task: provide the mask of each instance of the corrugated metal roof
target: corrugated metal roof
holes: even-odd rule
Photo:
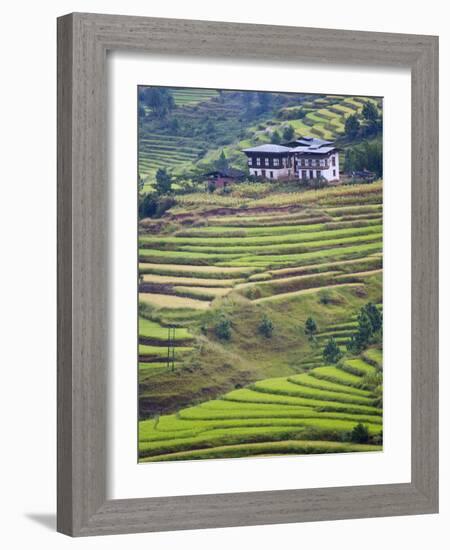
[[[282,145],[274,144],[263,144],[265,145],[260,145],[255,147],[243,149],[245,150],[242,151],[247,152],[263,152],[261,153],[268,152],[278,153],[289,152],[290,148]]]
[[[255,147],[244,149],[243,152],[248,153],[248,152],[261,153],[279,153],[296,152],[301,153],[324,154],[328,153],[331,151],[336,150],[332,142],[314,137],[306,136],[293,141],[288,145],[268,144],[260,145]],[[295,143],[299,145],[296,146],[290,146]]]

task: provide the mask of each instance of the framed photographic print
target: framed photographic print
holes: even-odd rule
[[[71,13],[58,20],[58,531],[75,536],[308,521],[438,512],[437,214],[438,136],[437,37]]]

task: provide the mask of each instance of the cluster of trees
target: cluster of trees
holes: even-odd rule
[[[363,141],[360,145],[347,149],[344,164],[344,171],[349,174],[350,174],[356,171],[368,170],[376,174],[376,176],[381,177],[382,175],[383,163],[383,151],[381,138],[370,141]]]
[[[358,315],[358,326],[354,335],[352,335],[350,340],[347,345],[348,350],[353,353],[359,353],[366,348],[369,344],[380,341],[382,330],[382,315],[376,306],[370,302],[362,307]]]
[[[330,337],[324,347],[322,353],[325,363],[337,363],[342,357],[342,353],[334,338]],[[318,330],[316,321],[312,317],[306,318],[304,329],[305,334],[306,334],[311,342],[315,342],[315,336]]]
[[[306,111],[301,107],[297,107],[299,108],[293,108],[279,110],[278,117],[286,120],[296,120],[304,118],[306,115]]]
[[[138,213],[140,219],[151,217],[160,217],[175,204],[174,198],[170,196],[172,192],[172,178],[165,169],[158,169],[156,176],[156,183],[154,187],[154,191],[146,194],[139,197]]]
[[[294,128],[290,125],[286,125],[283,129],[281,136],[277,129],[271,135],[271,142],[275,144],[280,144],[282,141],[287,142],[291,141],[294,137],[295,136],[295,132]]]
[[[355,114],[348,116],[345,121],[345,133],[348,138],[352,140],[358,137],[369,137],[374,136],[380,133],[382,129],[382,116],[375,103],[371,101],[367,101],[363,107],[361,115]]]
[[[139,113],[142,117],[146,115],[146,106],[149,111],[149,115],[159,119],[165,118],[172,110],[175,106],[175,102],[171,93],[167,88],[149,87],[141,87],[139,93]]]
[[[227,341],[231,339],[232,331],[232,324],[229,318],[222,312],[218,317],[214,325],[213,329],[215,334],[218,339]],[[272,320],[266,315],[264,315],[259,324],[257,329],[259,334],[266,338],[271,338],[273,334],[274,330],[274,325]]]
[[[338,345],[337,344],[335,339],[332,336],[327,342],[322,352],[323,358],[326,363],[331,363],[335,364],[341,359],[343,355]]]
[[[365,349],[371,344],[376,343],[381,341],[382,333],[382,315],[379,310],[373,303],[369,302],[361,308],[357,318],[358,324],[357,328],[347,344],[347,349],[352,353],[359,353]],[[330,363],[336,363],[341,359],[343,355],[335,339],[331,336],[327,341],[323,349],[322,354],[325,362]],[[317,323],[312,317],[308,317],[305,323],[304,330],[310,341],[315,341],[315,336],[317,333]]]

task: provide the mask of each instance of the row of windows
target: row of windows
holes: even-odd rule
[[[264,162],[264,166],[269,167],[270,163],[270,159],[267,157],[262,158],[260,157],[256,157],[256,166],[261,166],[262,161]],[[273,167],[279,167],[281,166],[280,159],[278,158],[273,158]],[[288,163],[284,157],[282,160],[282,167],[286,167],[287,163],[289,166],[290,164],[289,160]],[[248,157],[248,165],[251,166],[253,165],[253,161],[252,157]]]
[[[301,179],[309,179],[320,178],[322,174],[320,170],[301,170]],[[336,169],[333,169],[333,177],[336,177]]]
[[[326,167],[326,159],[319,159],[321,160],[313,159],[304,159],[300,158],[298,161],[299,166],[305,166],[303,167],[313,166],[317,166]],[[262,157],[256,157],[256,166],[261,166],[262,161],[264,162],[264,166],[269,167],[270,161],[268,157],[260,158]],[[281,166],[279,158],[273,158],[273,167],[277,167]],[[286,168],[287,162],[290,167],[290,158],[286,162],[286,158],[282,158],[282,166]],[[336,166],[336,158],[334,154],[331,158],[331,162],[332,166]],[[252,157],[248,157],[248,165],[251,166],[253,165],[253,161]]]

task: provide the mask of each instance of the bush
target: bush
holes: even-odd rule
[[[271,319],[266,316],[264,316],[258,328],[260,334],[267,338],[271,338],[274,328],[273,321],[272,323]]]
[[[330,363],[336,363],[342,358],[342,353],[339,348],[334,338],[330,338],[325,346],[323,350],[323,357],[325,362]]]
[[[289,125],[285,127],[283,131],[283,139],[287,141],[288,141],[292,140],[295,134],[294,129],[291,125]]]
[[[165,169],[157,169],[156,178],[156,182],[155,189],[158,195],[162,195],[167,194],[171,192],[172,181],[171,177]]]
[[[139,204],[138,209],[139,219],[148,218],[156,218],[160,217],[169,209],[176,204],[175,198],[164,196],[166,197],[161,197],[154,193],[149,193],[139,198]]]
[[[305,325],[305,334],[307,334],[310,339],[312,339],[317,331],[317,325],[315,321],[312,317],[310,317],[306,320]]]
[[[217,337],[222,340],[230,340],[231,336],[231,321],[223,315],[222,315],[219,320],[215,326],[214,330]]]
[[[353,429],[351,433],[351,441],[355,443],[361,443],[363,444],[368,442],[369,440],[369,433],[368,429],[364,424],[360,423],[358,423]]]

